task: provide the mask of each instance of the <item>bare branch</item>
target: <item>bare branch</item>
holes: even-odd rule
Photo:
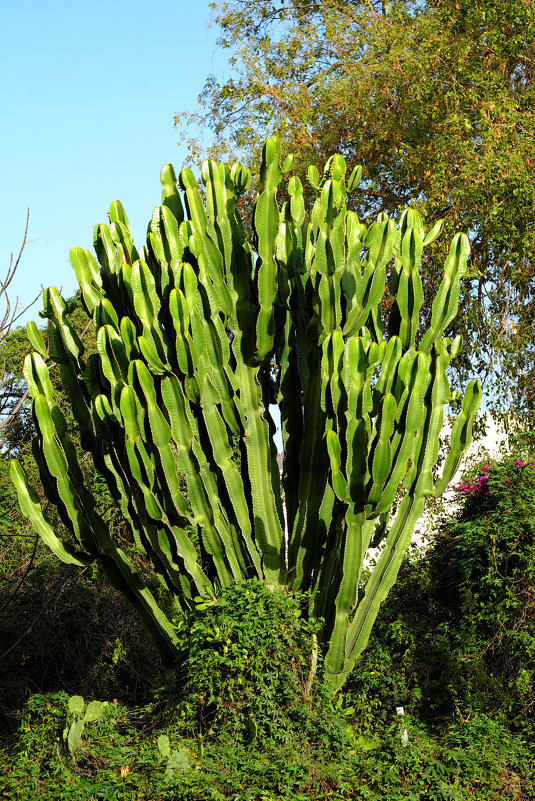
[[[29,393],[27,388],[24,393],[6,418],[0,420],[0,431],[10,423],[14,420],[18,412],[27,398]]]
[[[14,325],[27,310],[36,303],[43,291],[43,287],[32,301],[21,309],[17,297],[13,306],[10,300],[8,290],[21,262],[23,252],[28,240],[29,218],[29,209],[28,207],[25,227],[22,242],[16,258],[12,251],[6,276],[0,280],[0,300],[3,296],[5,304],[5,309],[0,319],[0,343],[5,340]],[[0,377],[0,388],[1,392],[0,405],[0,431],[13,422],[25,401],[28,395],[28,389],[21,395],[15,388],[13,377],[9,375],[4,364]]]
[[[25,228],[21,245],[16,260],[11,252],[9,266],[6,275],[0,282],[0,298],[4,296],[6,307],[3,315],[0,319],[0,340],[6,337],[13,325],[38,299],[42,293],[42,287],[36,298],[19,311],[18,297],[17,296],[13,309],[7,291],[18,269],[27,240],[29,224],[29,206],[27,212]]]
[[[0,661],[6,657],[31,633],[46,611],[52,602],[57,596],[66,582],[69,578],[73,571],[73,565],[71,564],[67,566],[62,578],[50,596],[44,604],[39,612],[31,623],[16,641],[5,651],[0,656]]]

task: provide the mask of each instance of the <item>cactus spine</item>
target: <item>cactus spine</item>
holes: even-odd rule
[[[129,525],[139,549],[148,556],[179,610],[188,610],[194,596],[209,592],[215,578],[224,585],[251,577],[311,593],[311,612],[325,621],[321,637],[328,685],[334,693],[341,686],[366,643],[381,602],[392,585],[426,498],[444,491],[469,443],[481,392],[476,380],[467,389],[441,479],[433,483],[445,405],[451,400],[446,368],[461,346],[442,335],[457,311],[460,284],[469,251],[466,235],[455,236],[427,331],[419,324],[423,293],[419,270],[423,250],[440,232],[440,224],[426,235],[415,211],[403,212],[398,226],[383,214],[367,228],[347,206],[347,193],[359,184],[360,167],[345,181],[346,166],[340,155],[330,158],[321,177],[315,167],[308,172],[317,196],[307,225],[302,184],[294,175],[287,183],[287,198],[279,208],[276,193],[293,160],[282,161],[277,139],[266,141],[253,219],[254,239],[249,245],[236,207],[250,183],[245,168],[206,161],[202,168],[205,201],[190,170],[180,173],[180,192],[172,166],[162,168],[162,205],[153,212],[145,247],[136,251],[121,203],[112,203],[108,224],[95,227],[96,258],[77,247],[70,255],[96,335],[97,353],[85,358],[83,346],[69,323],[62,298],[53,287],[44,292],[45,314],[49,321],[48,351],[35,325],[28,332],[36,351],[24,363],[37,431],[34,451],[47,497],[56,505],[72,540],[63,542],[53,530],[17,461],[11,467],[22,508],[49,547],[64,561],[83,564],[98,560],[114,584],[132,599],[167,662],[177,655],[173,627],[122,550],[112,540],[83,477],[62,413],[55,403],[46,361],[57,362],[85,446]],[[368,548],[384,539],[384,548],[359,602],[362,566]],[[277,403],[281,414],[284,462],[279,474],[270,405]],[[388,275],[392,303],[385,333],[380,308]],[[402,499],[392,520],[388,518],[402,489]],[[190,540],[191,530],[198,531],[199,549]]]

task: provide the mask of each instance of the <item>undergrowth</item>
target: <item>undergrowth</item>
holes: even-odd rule
[[[69,696],[61,693],[33,696],[26,708],[17,737],[6,743],[0,758],[4,770],[0,777],[0,798],[51,801],[117,799],[132,801],[159,801],[165,799],[254,801],[264,799],[388,799],[392,801],[418,799],[473,799],[477,801],[534,798],[534,789],[530,777],[533,762],[526,744],[487,716],[477,715],[462,725],[453,720],[438,732],[431,732],[416,719],[392,717],[386,726],[362,725],[349,716],[339,715],[345,738],[333,749],[332,744],[296,739],[276,744],[271,740],[260,746],[226,739],[191,737],[179,717],[162,727],[157,703],[136,709],[109,702],[103,718],[85,725],[80,744],[71,755],[65,744],[65,733],[72,719],[68,711]],[[408,739],[404,745],[403,729],[407,729]]]
[[[86,645],[78,651],[81,661],[65,686],[58,671],[7,716],[11,723],[0,740],[0,799],[161,801],[171,799],[190,801],[245,801],[337,799],[476,801],[535,798],[533,749],[535,694],[533,665],[535,650],[535,470],[525,453],[497,463],[484,462],[461,482],[459,514],[445,521],[428,551],[412,550],[381,613],[367,649],[341,695],[330,701],[322,689],[322,662],[312,668],[316,622],[307,617],[307,597],[279,592],[253,580],[198,599],[188,617],[175,621],[183,646],[181,666],[159,675],[141,632],[133,625],[129,636],[125,608],[112,606],[113,591],[101,583],[101,607],[82,576],[71,589],[69,612],[59,629],[49,624],[26,640],[23,651],[37,666],[46,664],[44,632],[64,635],[64,648],[78,642],[81,622],[88,626]],[[53,641],[50,661],[61,659],[61,643]],[[122,632],[103,647],[103,631]],[[51,692],[54,676],[60,691]]]

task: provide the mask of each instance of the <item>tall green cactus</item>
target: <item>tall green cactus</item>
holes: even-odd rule
[[[310,593],[311,613],[324,620],[322,635],[327,683],[333,692],[340,688],[368,639],[378,608],[394,581],[426,498],[444,491],[468,445],[481,391],[477,381],[470,383],[452,432],[451,447],[441,478],[434,480],[445,405],[451,400],[446,370],[461,346],[442,335],[457,312],[459,287],[470,249],[465,234],[455,236],[426,331],[420,324],[423,291],[419,270],[423,249],[440,234],[440,223],[426,235],[416,211],[403,212],[398,226],[383,214],[367,228],[347,206],[347,194],[360,182],[360,168],[345,180],[346,166],[340,155],[330,158],[322,176],[312,167],[308,177],[317,195],[307,224],[302,184],[295,175],[286,182],[287,198],[279,207],[276,194],[293,160],[282,162],[278,140],[266,141],[253,217],[254,242],[248,243],[236,204],[251,180],[245,167],[207,162],[202,166],[203,193],[189,170],[181,171],[179,191],[172,166],[162,168],[162,205],[153,212],[145,246],[137,252],[120,202],[111,204],[109,225],[96,226],[94,242],[98,260],[78,247],[70,254],[87,309],[93,318],[98,353],[88,356],[66,317],[64,301],[54,287],[44,293],[45,316],[49,319],[48,349],[34,324],[27,329],[35,350],[24,363],[37,431],[33,449],[45,491],[72,536],[63,542],[54,531],[17,461],[11,468],[23,510],[48,546],[64,561],[79,564],[99,562],[114,584],[133,601],[167,662],[177,657],[175,630],[123,551],[114,543],[85,482],[61,411],[56,404],[46,362],[57,362],[83,442],[130,527],[139,550],[148,556],[179,611],[188,609],[196,595],[209,592],[216,578],[223,586],[252,577]],[[282,475],[277,465],[272,404],[279,404],[284,452]],[[362,569],[367,550],[384,540],[384,547],[363,592]],[[390,315],[383,328],[383,299],[388,278]],[[192,529],[198,531],[199,550],[190,539]]]

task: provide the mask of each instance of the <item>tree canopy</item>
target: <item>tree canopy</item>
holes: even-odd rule
[[[429,223],[445,218],[444,248],[454,230],[466,230],[471,240],[472,254],[455,331],[465,334],[467,355],[458,372],[477,371],[483,381],[491,406],[531,408],[535,405],[534,337],[535,301],[533,286],[535,255],[534,200],[535,128],[533,66],[535,35],[535,14],[530,0],[493,3],[488,0],[432,0],[422,3],[339,0],[237,0],[214,3],[215,23],[221,30],[220,45],[230,50],[231,76],[223,83],[210,75],[200,97],[200,111],[176,116],[179,127],[201,122],[213,135],[212,153],[237,157],[251,165],[266,134],[279,134],[286,150],[296,152],[295,173],[300,174],[311,160],[319,165],[334,152],[342,153],[350,164],[363,163],[365,184],[352,198],[353,208],[366,220],[380,212],[397,213],[408,203],[419,210]],[[424,279],[429,296],[438,281],[429,264]],[[196,143],[190,139],[190,150],[195,154]]]

